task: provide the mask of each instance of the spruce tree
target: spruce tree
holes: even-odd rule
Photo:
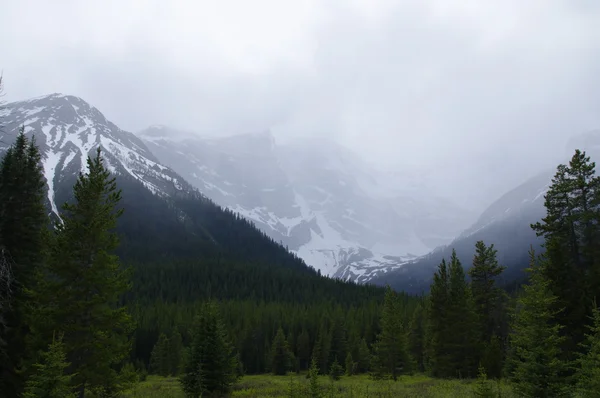
[[[469,377],[475,377],[477,367],[478,337],[476,333],[477,328],[475,308],[473,300],[469,286],[465,279],[465,274],[461,263],[453,250],[451,255],[450,272],[448,312],[449,323],[449,333],[446,337],[453,374],[448,374],[448,376]]]
[[[71,383],[72,375],[66,373],[69,365],[66,359],[65,347],[61,337],[53,340],[51,344],[40,355],[40,362],[36,363],[32,373],[26,383],[23,398],[73,398],[76,396],[72,388]]]
[[[37,334],[41,335],[41,341],[46,330],[63,330],[65,349],[72,369],[77,371],[72,383],[78,386],[78,396],[83,398],[86,390],[118,390],[119,378],[115,369],[126,357],[130,350],[130,334],[133,329],[133,323],[126,307],[119,306],[119,300],[130,287],[129,272],[121,266],[117,256],[112,254],[120,243],[114,230],[122,210],[117,208],[122,196],[117,188],[115,180],[104,166],[99,147],[95,159],[88,158],[88,172],[80,175],[74,187],[74,203],[68,203],[63,206],[62,222],[57,223],[49,260],[43,274],[45,278],[39,282],[36,291],[31,293],[39,312],[32,323]]]
[[[450,354],[450,348],[448,342],[450,321],[449,319],[450,287],[447,265],[443,258],[434,276],[430,289],[428,308],[427,337],[426,341],[428,366],[433,376],[440,377],[446,377],[450,375],[454,375],[454,370],[452,366]]]
[[[345,373],[347,376],[351,376],[355,374],[356,364],[353,359],[351,352],[348,352],[346,357],[345,364]]]
[[[310,337],[307,331],[303,327],[302,331],[298,337],[296,344],[297,344],[297,349],[299,365],[300,369],[303,370],[308,369],[310,362]]]
[[[568,366],[560,358],[560,346],[564,339],[559,333],[562,326],[554,323],[553,319],[556,313],[554,306],[557,300],[550,290],[550,283],[542,270],[544,266],[537,263],[533,247],[530,251],[530,262],[528,270],[530,277],[529,284],[523,287],[523,293],[518,302],[518,307],[512,323],[512,332],[510,336],[510,342],[512,346],[510,361],[513,371],[510,377],[515,386],[515,390],[523,396],[540,397],[551,397],[560,396],[564,393],[566,384],[564,373]]]
[[[175,376],[178,375],[181,367],[181,362],[183,347],[182,337],[178,330],[174,329],[169,339],[169,347],[168,358],[170,374]]]
[[[471,279],[471,289],[478,319],[478,323],[483,351],[480,355],[488,376],[497,377],[502,376],[499,371],[502,367],[502,355],[497,355],[497,345],[501,340],[497,337],[501,336],[501,315],[505,311],[503,307],[505,294],[503,290],[495,286],[495,282],[505,268],[499,265],[497,259],[497,250],[494,249],[494,245],[486,246],[483,241],[477,241],[476,246],[476,253],[473,260],[473,265],[469,272]]]
[[[0,358],[0,391],[4,391],[9,395],[17,396],[23,388],[23,360],[27,355],[25,341],[29,332],[26,321],[29,298],[27,294],[28,290],[33,289],[34,277],[43,260],[45,252],[45,239],[48,220],[44,207],[45,195],[45,186],[39,151],[33,138],[28,140],[22,127],[15,142],[7,151],[0,165],[0,250],[1,272],[6,290],[0,293],[2,302],[0,309],[0,351],[4,351],[4,358]]]
[[[371,357],[371,353],[366,341],[365,338],[362,338],[359,344],[358,352],[357,367],[357,371],[360,373],[364,373],[369,371],[370,369]]]
[[[592,309],[590,304],[594,297],[600,296],[600,231],[597,226],[600,222],[600,213],[597,209],[600,204],[600,177],[595,175],[595,165],[583,151],[577,150],[568,165],[560,165],[545,196],[546,215],[541,222],[532,225],[538,236],[543,236],[545,240],[544,246],[546,259],[544,269],[552,293],[556,296],[555,309],[560,309],[555,316],[557,322],[564,326],[562,334],[569,337],[563,342],[563,352],[568,360],[572,360],[580,349]]]
[[[271,372],[275,375],[285,375],[289,369],[290,370],[292,365],[291,360],[291,353],[288,347],[282,327],[279,327],[275,336],[273,342],[271,346]]]
[[[332,381],[336,381],[340,379],[344,372],[344,371],[342,367],[339,363],[336,356],[334,359],[329,372],[329,376]]]
[[[238,363],[234,348],[227,334],[217,307],[214,303],[206,303],[202,308],[195,321],[192,344],[184,366],[183,373],[180,378],[183,390],[188,397],[199,397],[212,394],[226,394],[238,377]]]
[[[308,374],[309,378],[309,397],[314,398],[319,398],[322,396],[321,389],[318,379],[319,370],[318,368],[317,361],[314,359],[312,359]]]
[[[170,341],[164,333],[161,333],[152,351],[150,359],[150,369],[152,373],[163,376],[167,376],[171,373],[170,352]]]
[[[425,348],[425,344],[424,340],[425,336],[425,313],[423,309],[423,306],[420,302],[415,309],[410,324],[409,343],[410,353],[416,364],[417,370],[421,372],[425,372],[425,361],[424,356]]]
[[[374,371],[376,376],[389,375],[395,382],[399,374],[409,372],[411,365],[410,355],[408,349],[407,337],[400,318],[400,314],[398,310],[397,297],[396,293],[388,286],[386,289],[383,311],[381,318],[381,333],[377,336],[377,340],[374,347],[375,367]]]
[[[589,328],[589,332],[586,336],[586,340],[583,346],[585,350],[583,355],[579,358],[578,363],[579,367],[576,374],[577,387],[577,391],[580,397],[591,398],[600,396],[600,309],[594,304],[593,314],[592,317],[593,323]]]

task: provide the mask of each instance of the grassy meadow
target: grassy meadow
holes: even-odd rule
[[[423,375],[403,376],[396,382],[387,380],[379,381],[372,380],[366,375],[343,377],[338,381],[332,382],[328,376],[320,376],[319,381],[323,398],[334,397],[356,398],[371,397],[434,397],[461,398],[474,397],[478,381],[472,380],[445,380],[433,379]],[[257,375],[245,376],[234,386],[231,397],[309,397],[308,390],[309,380],[303,375],[294,374],[287,376]],[[141,382],[132,389],[126,397],[163,398],[185,398],[177,378],[169,378],[150,376],[145,381]],[[513,397],[510,387],[502,382],[488,381],[489,385],[496,395],[505,398]]]

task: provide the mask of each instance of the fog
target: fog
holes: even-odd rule
[[[557,160],[570,136],[600,127],[600,2],[595,0],[401,1],[372,0],[308,1],[157,1],[153,0],[69,1],[22,0],[3,3],[0,9],[0,65],[5,81],[6,100],[11,101],[56,92],[78,95],[98,108],[121,128],[136,132],[155,122],[211,136],[270,130],[281,143],[305,136],[322,136],[336,140],[382,167],[428,171],[444,194],[479,211],[509,189]]]

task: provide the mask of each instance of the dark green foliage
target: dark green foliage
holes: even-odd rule
[[[359,345],[358,352],[357,365],[357,369],[359,373],[364,373],[370,371],[371,357],[371,353],[366,341],[363,337]]]
[[[357,365],[354,361],[351,352],[348,352],[345,362],[345,372],[346,376],[351,376],[356,373],[356,369]]]
[[[310,366],[308,374],[309,380],[309,397],[314,398],[319,398],[322,396],[321,389],[318,379],[319,370],[318,368],[317,361],[313,359]]]
[[[513,370],[510,377],[515,386],[516,391],[525,396],[538,397],[546,397],[561,396],[567,384],[563,374],[568,365],[560,358],[560,346],[564,339],[559,333],[562,326],[553,323],[553,319],[556,314],[553,306],[557,300],[551,291],[549,282],[543,271],[543,265],[537,264],[533,248],[530,253],[530,264],[528,270],[530,274],[530,284],[523,287],[524,291],[518,302],[517,311],[514,318],[510,338],[512,348],[510,360],[512,364]]]
[[[164,333],[161,333],[158,340],[153,349],[151,354],[150,363],[150,371],[155,374],[163,376],[167,376],[171,373],[170,352],[170,341]]]
[[[344,370],[340,364],[339,363],[336,356],[334,359],[329,372],[329,376],[331,380],[336,381],[340,379],[344,372]]]
[[[296,344],[297,347],[296,352],[300,370],[304,370],[308,369],[310,362],[311,345],[310,341],[310,337],[305,327],[302,331],[298,337]]]
[[[408,348],[407,338],[400,315],[398,298],[396,293],[387,286],[381,322],[381,332],[377,337],[374,347],[374,362],[373,373],[374,377],[379,378],[386,376],[391,377],[395,382],[399,374],[410,372],[412,364]]]
[[[474,393],[475,397],[486,398],[493,398],[498,397],[492,385],[488,380],[484,367],[480,365],[479,367],[478,376]]]
[[[7,151],[0,165],[0,277],[4,288],[0,293],[0,390],[17,397],[23,386],[22,373],[18,371],[24,365],[23,360],[26,354],[25,340],[29,332],[25,320],[27,308],[27,290],[33,288],[34,276],[43,259],[45,250],[45,238],[48,221],[44,207],[45,194],[40,155],[34,139],[28,140],[25,136],[23,127],[14,143]]]
[[[493,244],[487,247],[483,241],[477,241],[476,246],[476,253],[473,260],[473,265],[469,272],[471,279],[471,289],[477,316],[478,329],[480,333],[481,346],[483,350],[480,355],[480,359],[483,363],[488,375],[499,379],[501,372],[503,359],[502,350],[503,352],[502,342],[504,337],[503,323],[504,305],[506,293],[496,285],[496,281],[505,268],[499,265],[497,259],[497,252]]]
[[[282,327],[279,327],[271,346],[271,372],[275,375],[285,375],[292,367],[292,354],[289,349]]]
[[[238,364],[233,345],[231,344],[217,307],[214,303],[205,303],[196,319],[193,331],[193,337],[180,380],[186,396],[191,397],[197,397],[215,394],[224,394],[228,392],[233,384],[238,378]]]
[[[597,226],[600,221],[600,213],[597,209],[600,202],[600,178],[595,175],[595,165],[584,152],[577,150],[568,165],[559,165],[550,187],[545,196],[546,217],[531,227],[545,239],[546,259],[544,270],[552,293],[556,296],[555,309],[560,309],[555,316],[556,322],[564,326],[562,334],[569,337],[563,341],[563,353],[566,360],[573,360],[580,348],[592,309],[590,304],[594,298],[600,296],[600,231]]]
[[[129,288],[129,273],[120,266],[119,259],[112,253],[119,245],[118,239],[113,230],[121,211],[117,207],[122,195],[103,163],[99,150],[95,159],[88,158],[88,173],[80,175],[74,187],[75,203],[64,205],[63,222],[56,225],[50,258],[44,269],[35,292],[32,292],[32,304],[37,308],[31,319],[36,338],[31,344],[37,344],[45,339],[49,330],[64,330],[64,342],[68,360],[76,371],[73,381],[79,388],[79,395],[83,397],[85,389],[111,391],[119,386],[119,376],[115,369],[128,355],[130,348],[130,335],[133,324],[125,306],[117,306],[120,298]]]
[[[169,339],[169,345],[168,358],[169,368],[170,374],[175,376],[178,375],[182,365],[182,360],[183,346],[182,337],[178,330],[174,330]]]
[[[410,323],[409,342],[410,353],[416,364],[416,370],[423,373],[425,370],[425,359],[424,355],[425,351],[425,342],[424,342],[426,331],[426,323],[425,312],[421,303],[415,309]]]
[[[449,270],[443,260],[435,274],[427,307],[428,318],[425,330],[424,355],[424,362],[431,373],[439,377],[474,377],[476,373],[477,356],[478,348],[477,319],[471,289],[465,279],[464,269],[453,250]]]
[[[73,398],[76,396],[73,390],[71,382],[73,376],[66,373],[70,364],[66,360],[65,348],[61,337],[54,340],[44,351],[39,354],[40,362],[34,364],[32,373],[25,385],[25,389],[23,394],[23,398]]]
[[[600,309],[594,304],[593,315],[593,323],[589,328],[589,332],[586,336],[584,345],[585,353],[578,359],[579,368],[576,374],[577,386],[577,391],[581,397],[598,397],[600,394]]]
[[[474,303],[469,286],[465,279],[465,274],[462,266],[454,251],[451,258],[450,271],[450,290],[448,306],[448,317],[450,322],[447,340],[452,370],[455,377],[461,377],[473,378],[477,373],[477,356],[479,339],[477,332],[477,322]]]

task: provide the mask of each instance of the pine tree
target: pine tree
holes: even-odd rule
[[[357,369],[359,373],[364,373],[369,371],[370,369],[371,357],[371,353],[367,344],[366,339],[362,338],[359,345],[358,352],[359,353],[357,361]]]
[[[321,389],[318,379],[319,370],[318,368],[317,361],[314,359],[312,359],[308,374],[309,378],[309,397],[314,398],[319,398],[322,396]]]
[[[71,380],[73,376],[66,373],[69,364],[66,359],[65,348],[61,337],[53,340],[46,350],[40,354],[40,362],[34,365],[34,370],[25,385],[25,390],[23,394],[23,398],[73,398],[76,396],[71,385]]]
[[[335,381],[339,380],[344,372],[343,368],[342,367],[339,363],[336,356],[334,359],[330,369],[329,376],[331,380]]]
[[[469,286],[465,279],[465,275],[464,270],[453,249],[451,257],[450,272],[450,281],[449,286],[450,290],[448,306],[449,330],[446,337],[453,374],[448,374],[448,376],[469,377],[475,376],[477,363],[476,358],[477,349],[476,318],[474,303]]]
[[[152,373],[163,376],[167,376],[171,373],[170,352],[170,341],[164,333],[161,333],[153,349],[151,354],[150,365],[150,369]]]
[[[180,378],[183,390],[188,397],[200,397],[206,394],[226,394],[238,377],[238,364],[234,349],[227,334],[217,307],[214,303],[207,303],[202,308],[195,321],[192,344],[184,366],[183,373]]]
[[[177,329],[174,329],[169,339],[169,345],[168,360],[169,364],[170,374],[175,376],[178,375],[181,367],[181,360],[183,348],[182,336]]]
[[[351,352],[348,352],[346,357],[345,364],[345,373],[347,376],[351,376],[356,373],[355,372],[356,368],[356,364],[353,359]]]
[[[425,344],[424,340],[425,334],[425,315],[422,304],[419,302],[413,313],[410,325],[409,341],[410,353],[416,364],[417,370],[421,372],[425,372],[425,360],[424,356],[425,348]]]
[[[484,367],[480,365],[479,368],[478,376],[475,387],[474,396],[482,398],[494,398],[497,396],[488,380]]]
[[[577,385],[577,389],[580,397],[591,398],[600,396],[600,309],[594,303],[593,316],[593,323],[589,328],[589,334],[586,335],[586,340],[584,345],[586,352],[578,359],[579,367],[576,374]]]
[[[454,375],[450,355],[450,349],[448,345],[449,327],[449,313],[450,287],[447,266],[445,260],[442,260],[434,276],[430,289],[428,308],[428,318],[426,334],[427,358],[428,366],[433,376],[440,377],[446,377],[450,375]]]
[[[307,331],[303,327],[302,331],[298,337],[297,342],[297,349],[299,365],[300,369],[303,370],[308,369],[310,362],[310,337]]]
[[[381,332],[378,336],[374,347],[375,367],[374,371],[376,378],[388,374],[395,382],[399,374],[410,371],[411,360],[409,355],[408,348],[407,337],[400,318],[398,309],[396,293],[388,286],[386,289],[385,299],[381,321]]]
[[[594,297],[600,296],[600,230],[596,227],[600,221],[600,214],[597,210],[600,203],[600,177],[595,175],[595,165],[585,153],[577,150],[568,165],[560,165],[545,196],[546,217],[540,222],[532,225],[538,236],[543,236],[546,260],[544,267],[544,272],[548,280],[551,291],[556,296],[555,309],[560,309],[555,316],[557,322],[564,326],[562,334],[569,337],[563,342],[563,352],[568,360],[572,360],[584,338],[585,329],[592,311],[590,304]]]
[[[502,356],[493,355],[491,351],[497,349],[496,345],[500,340],[492,337],[501,335],[500,316],[504,310],[503,305],[505,294],[502,289],[495,286],[495,282],[505,268],[499,265],[497,259],[497,250],[494,249],[494,245],[486,246],[483,241],[476,242],[476,253],[473,260],[473,265],[469,272],[471,279],[471,290],[477,314],[480,333],[480,338],[483,344],[484,352],[481,353],[481,359],[493,357],[492,362],[486,363],[485,366],[489,376],[498,377],[502,374],[497,370],[502,368]]]
[[[22,127],[15,142],[7,151],[0,165],[0,244],[1,272],[6,290],[0,293],[2,302],[0,306],[0,351],[4,351],[4,358],[0,357],[0,390],[17,397],[23,386],[22,372],[23,358],[27,355],[25,341],[30,330],[26,324],[28,301],[27,290],[34,289],[34,276],[43,261],[45,250],[45,239],[48,222],[44,207],[45,187],[40,155],[34,139],[28,140]]]
[[[77,371],[72,382],[78,386],[78,396],[82,398],[87,390],[118,388],[119,380],[115,367],[125,359],[130,349],[130,333],[133,329],[133,323],[126,307],[118,306],[120,298],[130,287],[129,272],[119,264],[118,257],[112,254],[119,244],[117,236],[113,231],[123,210],[117,209],[121,196],[114,179],[104,165],[99,148],[94,159],[88,158],[88,174],[81,173],[74,187],[75,203],[63,205],[62,223],[58,222],[49,261],[45,268],[44,279],[39,281],[36,291],[32,292],[32,299],[39,310],[32,324],[42,342],[45,330],[63,330],[65,348],[71,367]]]
[[[530,251],[530,264],[527,270],[530,274],[529,284],[523,287],[524,291],[518,302],[518,308],[512,324],[512,333],[510,337],[512,348],[510,360],[513,370],[511,378],[517,392],[525,396],[538,397],[548,397],[559,396],[564,390],[566,384],[563,374],[567,367],[560,357],[560,345],[565,339],[558,334],[562,326],[552,323],[555,315],[554,305],[557,299],[550,290],[550,284],[543,271],[543,265],[537,264],[533,247]]]
[[[291,369],[291,353],[288,347],[282,327],[279,327],[271,346],[271,372],[275,375],[285,375],[287,371]]]

